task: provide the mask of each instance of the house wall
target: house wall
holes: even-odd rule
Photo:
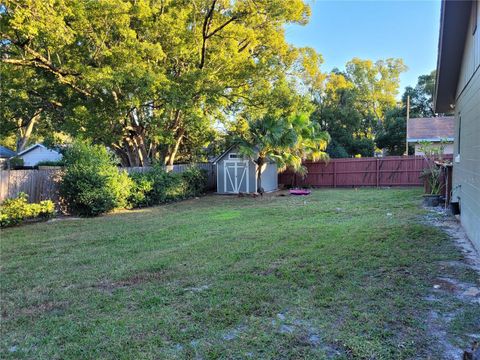
[[[450,155],[454,153],[454,147],[453,143],[450,143],[445,145],[444,151],[443,153],[447,155]],[[423,155],[425,154],[421,151],[420,150],[421,145],[419,144],[415,144],[415,154],[413,155]],[[439,147],[440,145],[433,144],[435,145],[433,146]]]
[[[55,151],[41,147],[37,147],[30,151],[25,154],[20,156],[24,162],[24,166],[36,166],[39,162],[44,161],[56,161],[61,160],[62,156],[61,154]]]
[[[480,4],[477,19],[477,30],[472,36],[473,16],[470,20],[469,28],[466,41],[456,98],[455,110],[456,116],[456,133],[454,150],[453,191],[452,201],[459,200],[461,209],[461,222],[467,234],[476,247],[480,252],[480,18]]]

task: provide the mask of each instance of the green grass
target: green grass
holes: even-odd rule
[[[70,358],[152,359],[173,358],[272,358],[404,359],[433,353],[425,322],[430,304],[425,299],[439,270],[438,261],[458,258],[459,253],[440,231],[422,223],[421,193],[419,189],[365,190],[318,190],[308,197],[282,197],[246,198],[211,196],[169,205],[95,218],[34,224],[3,230],[1,234],[1,358],[65,359]]]

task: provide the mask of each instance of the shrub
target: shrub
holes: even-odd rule
[[[133,182],[125,171],[119,171],[116,165],[115,157],[109,153],[105,147],[81,142],[75,142],[64,154],[65,172],[60,185],[60,193],[67,206],[68,212],[82,216],[96,216],[114,209],[125,207],[128,199]]]
[[[41,161],[37,163],[37,166],[64,166],[64,162],[62,158],[61,160],[53,161]]]
[[[328,145],[326,150],[330,157],[331,158],[347,158],[350,156],[349,155],[345,148],[338,143],[338,142],[333,139],[332,139],[330,143]]]
[[[207,184],[207,172],[195,166],[192,166],[182,173],[181,174],[187,185],[187,196],[197,196],[205,192]]]
[[[153,205],[151,193],[152,193],[154,185],[153,179],[145,173],[132,173],[131,177],[134,183],[131,190],[129,199],[128,201],[129,207],[144,207],[148,206]]]
[[[9,164],[9,167],[12,169],[22,168],[24,165],[24,161],[22,158],[18,157],[13,157],[8,160]]]
[[[46,218],[50,217],[54,214],[55,208],[54,203],[49,200],[42,201],[38,203],[29,204],[27,200],[28,199],[28,195],[24,193],[20,193],[16,198],[5,200],[0,206],[0,227],[4,227],[17,225],[27,219],[42,218]]]
[[[129,207],[141,207],[170,202],[188,198],[193,196],[197,196],[201,194],[205,191],[207,178],[204,171],[196,167],[192,167],[181,173],[166,172],[161,165],[157,164],[153,166],[152,170],[146,173],[136,173],[131,175],[135,183],[130,194],[129,203]]]

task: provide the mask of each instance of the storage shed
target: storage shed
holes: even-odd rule
[[[214,165],[216,166],[217,182],[217,194],[223,194],[253,193],[257,191],[257,164],[247,157],[243,157],[239,152],[237,146],[232,146],[225,152],[214,160]],[[261,181],[264,192],[271,192],[278,190],[278,178],[277,165],[272,161],[268,161],[263,167],[261,174]]]

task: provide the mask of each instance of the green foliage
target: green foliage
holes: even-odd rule
[[[132,185],[132,181],[125,171],[119,171],[114,157],[110,154],[104,146],[94,145],[84,142],[78,141],[68,148],[64,155],[65,171],[60,188],[60,192],[67,205],[68,210],[73,214],[84,216],[96,216],[114,209],[115,208],[122,208],[126,206]]]
[[[343,150],[347,152],[348,156],[354,156],[358,154],[365,156],[373,156],[375,148],[374,138],[378,127],[382,126],[389,109],[395,106],[399,83],[399,76],[406,68],[401,59],[394,59],[380,60],[376,62],[355,58],[346,64],[346,71],[343,73],[338,70],[333,71],[327,75],[323,87],[314,90],[316,109],[312,116],[313,121],[319,124],[322,130],[327,131],[335,142],[329,149],[334,156],[344,156]],[[336,148],[343,149],[339,154]]]
[[[17,225],[27,219],[44,218],[50,217],[54,214],[55,208],[54,203],[49,200],[45,200],[38,203],[28,204],[28,195],[24,193],[20,193],[16,198],[5,200],[0,206],[0,227],[5,227]]]
[[[402,102],[403,106],[406,106],[408,95],[410,98],[410,118],[421,117],[430,117],[435,116],[435,113],[433,103],[433,99],[435,88],[436,71],[435,70],[428,74],[419,76],[416,86],[414,87],[409,86],[405,88],[405,92],[402,96]],[[406,114],[406,109],[404,109],[404,113]]]
[[[186,196],[188,197],[197,196],[204,193],[206,189],[208,176],[207,175],[206,170],[201,169],[195,166],[191,166],[185,171],[181,173],[182,178],[184,182],[185,181],[187,188]]]
[[[150,206],[154,204],[153,197],[154,185],[154,181],[150,173],[133,173],[129,176],[133,179],[133,184],[130,195],[128,199],[128,206],[131,208],[145,207]]]
[[[375,144],[373,139],[365,137],[362,137],[358,138],[354,138],[352,143],[351,143],[349,148],[349,152],[356,155],[361,155],[361,157],[372,157],[374,154]]]
[[[24,166],[24,162],[23,158],[17,157],[13,157],[8,160],[9,166],[12,169],[20,168]]]
[[[371,120],[365,124],[371,127],[375,126],[375,123],[382,122],[387,111],[396,105],[396,98],[400,82],[400,74],[408,69],[401,59],[395,59],[391,58],[374,62],[370,60],[363,60],[358,58],[354,58],[346,64],[346,76],[354,85],[354,90],[356,98],[355,106],[357,111],[362,115],[363,120]]]
[[[291,24],[306,24],[310,15],[310,8],[304,0],[252,1],[215,1],[165,0],[135,1],[113,0],[94,1],[76,0],[48,2],[41,0],[22,1],[10,0],[5,3],[0,21],[4,52],[9,54],[2,58],[2,75],[9,76],[1,92],[9,95],[6,111],[2,111],[0,124],[9,122],[4,132],[12,132],[20,122],[25,130],[39,112],[34,128],[59,129],[73,136],[79,135],[110,147],[126,166],[141,166],[156,160],[172,163],[177,157],[204,156],[199,150],[209,145],[214,137],[214,123],[226,113],[230,115],[242,110],[262,108],[256,99],[271,92],[272,84],[289,73],[311,85],[321,80],[317,67],[322,58],[311,49],[296,49],[285,40],[285,28]]]
[[[64,161],[62,158],[61,160],[53,161],[41,161],[37,163],[37,166],[64,166]]]
[[[429,186],[430,194],[435,195],[440,194],[441,186],[441,171],[439,167],[435,164],[435,161],[441,160],[445,149],[446,143],[445,141],[441,141],[438,145],[431,142],[427,141],[420,142],[419,151],[423,153],[423,157],[424,157],[428,165],[421,173],[421,177],[427,182]]]
[[[155,164],[150,172],[142,173],[133,173],[131,176],[134,182],[129,199],[129,207],[142,207],[165,203],[184,199],[205,193],[207,177],[205,171],[193,166],[181,173],[166,172],[160,164]]]
[[[328,154],[330,158],[346,158],[350,157],[346,149],[335,140],[332,140],[328,145],[326,149],[326,151]]]
[[[330,139],[328,133],[320,130],[318,125],[312,122],[307,114],[301,114],[285,115],[277,117],[273,115],[268,114],[260,118],[252,119],[247,122],[247,129],[237,140],[240,148],[240,152],[249,157],[258,165],[257,177],[258,191],[262,193],[260,170],[265,163],[269,160],[274,160],[280,170],[289,167],[298,172],[305,173],[305,169],[302,164],[302,160],[309,158],[314,160],[327,159],[328,156],[325,150]]]
[[[405,153],[406,131],[406,117],[402,113],[402,109],[396,108],[388,112],[382,127],[379,130],[376,137],[376,144],[379,149],[387,149],[388,155],[401,155]]]

